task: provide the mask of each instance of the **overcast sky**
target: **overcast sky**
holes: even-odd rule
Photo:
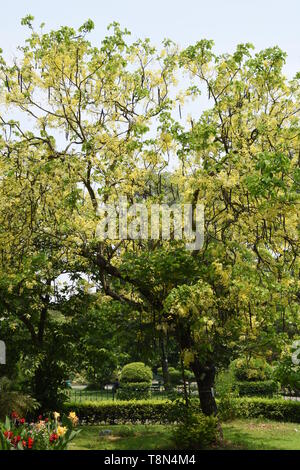
[[[27,30],[20,25],[20,19],[29,13],[35,16],[37,25],[45,21],[47,28],[56,28],[62,25],[77,27],[90,17],[95,23],[96,28],[91,37],[96,46],[105,33],[107,25],[113,21],[117,21],[132,32],[133,37],[150,37],[153,42],[157,44],[167,36],[183,46],[193,43],[200,39],[214,39],[218,52],[231,52],[237,44],[243,42],[253,42],[257,49],[278,45],[289,54],[285,71],[290,78],[300,69],[300,30],[299,26],[300,10],[300,0],[151,0],[53,0],[45,2],[38,0],[1,0],[0,35],[0,47],[5,51],[5,55],[13,56],[16,46],[23,43]]]

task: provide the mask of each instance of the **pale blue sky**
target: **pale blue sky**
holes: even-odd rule
[[[257,49],[278,45],[289,54],[285,71],[291,78],[300,68],[300,30],[299,26],[300,10],[300,0],[161,0],[144,1],[138,0],[52,0],[44,2],[40,0],[8,0],[1,9],[0,28],[0,47],[11,56],[17,45],[23,42],[26,32],[25,28],[20,26],[20,19],[28,13],[35,15],[37,25],[44,21],[48,28],[56,28],[62,25],[67,25],[77,27],[90,17],[95,22],[96,28],[91,37],[96,45],[106,32],[106,26],[113,21],[117,21],[130,30],[134,37],[150,37],[156,45],[166,36],[183,46],[193,43],[202,38],[213,39],[216,44],[216,49],[221,52],[232,51],[237,43],[246,42],[253,42]]]

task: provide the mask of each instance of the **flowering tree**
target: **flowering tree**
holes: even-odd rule
[[[169,41],[165,41],[163,51],[156,51],[148,40],[129,43],[126,39],[128,32],[115,23],[112,34],[104,39],[100,47],[94,48],[85,37],[94,25],[89,20],[77,31],[67,27],[47,33],[33,31],[22,51],[22,57],[10,66],[1,60],[2,96],[8,106],[1,118],[1,196],[0,201],[1,235],[0,239],[2,283],[0,293],[3,310],[26,326],[39,353],[43,351],[46,330],[52,325],[64,337],[53,312],[58,311],[67,319],[71,306],[86,307],[91,296],[85,285],[74,300],[54,288],[60,274],[67,273],[74,279],[81,279],[83,273],[91,278],[97,291],[93,297],[98,301],[107,297],[130,306],[158,330],[164,359],[164,338],[166,330],[177,339],[182,360],[193,369],[198,386],[202,410],[208,415],[216,411],[212,390],[216,366],[227,353],[263,345],[268,350],[277,332],[285,332],[286,321],[296,321],[298,250],[296,205],[299,181],[299,78],[288,82],[281,71],[286,56],[276,47],[253,55],[251,45],[239,45],[234,53],[217,56],[213,53],[212,42],[203,40],[181,52]],[[171,240],[98,240],[99,209],[106,203],[115,203],[120,196],[126,196],[130,203],[190,202],[194,208],[199,201],[205,205],[205,240],[203,249],[188,251],[182,241]],[[212,105],[197,119],[191,118],[184,124],[175,120],[175,108],[182,115],[186,98],[196,98],[205,89]],[[175,89],[178,72],[187,74],[190,86],[185,90]],[[9,113],[20,111],[24,119],[19,124]],[[33,29],[31,16],[23,20]]]

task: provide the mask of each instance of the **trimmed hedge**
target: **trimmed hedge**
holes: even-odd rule
[[[254,397],[248,398],[236,398],[232,399],[234,412],[234,417],[239,418],[262,418],[279,421],[300,423],[300,402],[289,400],[285,400],[282,398],[266,398]]]
[[[139,401],[108,401],[76,403],[72,402],[65,403],[62,411],[68,413],[75,410],[82,424],[115,424],[138,423],[149,423],[170,424],[179,421],[185,403],[173,402],[166,400],[141,400]],[[261,398],[257,397],[249,398],[232,398],[233,418],[261,418],[280,421],[300,423],[300,402],[278,398]]]
[[[109,424],[144,423],[148,422],[161,424],[172,423],[176,421],[178,416],[179,410],[182,407],[176,403],[166,400],[143,400],[135,401],[116,401],[82,402],[84,403],[69,402],[64,404],[63,411],[67,413],[71,411],[75,411],[82,424],[100,424],[105,423]]]
[[[120,400],[126,400],[139,399],[139,400],[143,399],[147,399],[151,397],[150,387],[149,383],[145,382],[132,383],[128,382],[130,383],[121,383],[120,386],[117,391],[117,399]]]
[[[272,396],[279,391],[279,386],[275,381],[271,380],[266,380],[264,381],[242,381],[236,382],[240,396]]]

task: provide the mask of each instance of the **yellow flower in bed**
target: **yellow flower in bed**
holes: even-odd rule
[[[57,431],[58,436],[62,437],[63,436],[65,435],[67,431],[67,427],[58,426]]]
[[[70,421],[71,421],[73,426],[76,426],[79,420],[78,417],[77,417],[75,412],[70,412],[68,418],[69,416]]]

